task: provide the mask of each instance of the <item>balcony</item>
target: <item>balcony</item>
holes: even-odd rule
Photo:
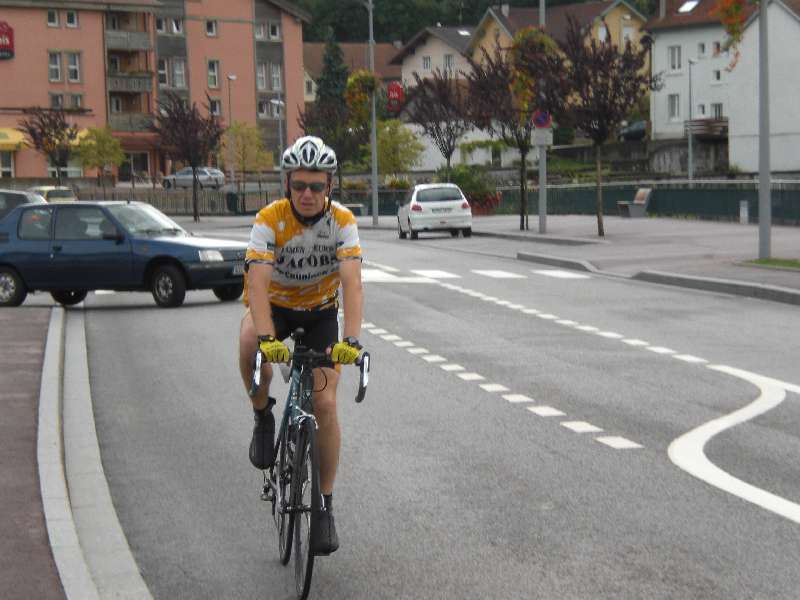
[[[142,51],[151,50],[151,45],[150,36],[148,32],[111,30],[106,30],[105,35],[107,49],[112,50]]]
[[[153,87],[153,72],[139,72],[135,73],[116,73],[108,76],[108,90],[111,92],[117,92],[140,93],[151,92]]]
[[[109,120],[110,127],[113,131],[128,132],[148,132],[154,121],[153,115],[146,113],[118,113],[110,115]]]
[[[724,140],[728,138],[728,118],[724,117],[717,119],[695,119],[684,122],[684,131],[687,136],[690,130],[694,138],[701,140]]]

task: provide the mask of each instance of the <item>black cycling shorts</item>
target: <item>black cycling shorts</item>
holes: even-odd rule
[[[336,306],[320,310],[293,310],[271,304],[272,318],[276,333],[275,337],[280,340],[285,340],[297,327],[302,327],[305,332],[302,341],[304,345],[316,351],[323,352],[338,341],[339,331],[337,314],[338,310]],[[333,361],[322,362],[325,367],[334,368]]]

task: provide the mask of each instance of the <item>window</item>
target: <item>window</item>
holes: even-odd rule
[[[723,103],[712,103],[711,108],[712,118],[717,119],[721,119],[724,117],[723,112]]]
[[[162,17],[156,17],[155,22],[156,31],[159,33],[166,33],[166,28],[165,19]]]
[[[272,116],[277,119],[280,119],[282,115],[282,107],[280,104],[274,103],[271,102],[272,112]]]
[[[181,58],[173,58],[172,65],[172,83],[174,88],[186,88],[185,67],[185,59]]]
[[[122,113],[122,99],[118,96],[110,96],[110,108],[112,113]]]
[[[268,118],[270,111],[270,104],[268,100],[262,99],[258,101],[257,108],[257,112],[258,118]]]
[[[167,59],[158,59],[157,65],[158,85],[161,86],[169,86]]]
[[[13,152],[0,152],[0,178],[5,177],[13,177]]]
[[[606,42],[608,39],[608,31],[607,27],[603,24],[600,24],[598,28],[598,40],[601,42]]]
[[[502,166],[502,158],[501,149],[498,147],[492,146],[491,151],[491,166],[498,168]]]
[[[49,73],[48,75],[49,81],[61,81],[61,57],[60,53],[56,52],[48,52],[49,60]]]
[[[59,14],[57,10],[51,10],[53,9],[47,11],[47,22],[48,26],[53,27],[59,27]]]
[[[102,240],[103,232],[108,230],[109,226],[113,227],[101,208],[89,207],[60,207],[57,212],[55,226],[54,238],[60,240]]]
[[[703,117],[706,115],[705,104],[698,104],[697,108],[697,112],[698,116]]]
[[[206,20],[206,35],[210,37],[217,37],[217,20]]]
[[[675,121],[680,120],[680,94],[669,94],[668,97],[668,116],[671,121]]]
[[[706,53],[706,44],[703,42],[699,42],[698,45],[697,55],[699,58],[704,57],[705,57]]]
[[[681,46],[669,46],[668,49],[668,53],[669,69],[672,71],[680,71],[682,67],[681,58]]]
[[[75,94],[71,95],[71,108],[75,109],[79,109],[82,108],[82,95],[78,94]]]
[[[172,29],[172,33],[179,35],[183,35],[183,20],[180,18],[172,18],[171,21]]]
[[[121,69],[120,68],[121,63],[119,56],[109,56],[109,71],[112,73],[119,73]]]
[[[305,81],[306,95],[312,95],[313,93],[313,81],[309,79]]]
[[[257,90],[267,90],[267,67],[266,63],[257,63]]]
[[[449,71],[453,69],[454,63],[454,58],[452,54],[445,54],[444,57],[444,69]]]
[[[61,109],[64,107],[63,102],[63,94],[50,94],[50,107],[53,109]]]
[[[108,15],[107,25],[107,29],[116,31],[120,29],[119,24],[119,16],[115,14]]]
[[[678,10],[678,12],[683,14],[691,12],[699,3],[699,0],[688,0],[682,4]]]
[[[721,82],[721,70],[717,69],[712,71],[712,82]]]
[[[431,68],[431,57],[429,56],[423,56],[422,61],[424,71],[425,70],[430,70]]]
[[[77,11],[70,10],[66,12],[66,26],[72,28],[78,28],[78,15]]]
[[[281,68],[281,64],[271,64],[271,84],[273,90],[282,90]]]
[[[216,116],[221,116],[221,101],[218,99],[211,99],[209,105],[209,114]]]
[[[262,22],[255,23],[255,39],[263,40],[267,38],[267,27],[266,23]]]
[[[713,56],[718,56],[721,52],[721,42],[717,41],[716,41],[714,42],[713,43]]]
[[[622,45],[629,41],[633,43],[634,28],[631,26],[624,26],[622,36]]]
[[[21,217],[18,232],[19,238],[27,240],[50,240],[50,228],[52,213],[51,208],[33,208],[25,211]]]
[[[219,61],[215,60],[209,60],[207,64],[208,64],[208,74],[207,79],[209,88],[219,88]]]
[[[280,40],[280,24],[277,22],[269,22],[269,36],[271,40]]]
[[[67,53],[68,65],[68,80],[71,82],[80,82],[80,53],[69,52]]]

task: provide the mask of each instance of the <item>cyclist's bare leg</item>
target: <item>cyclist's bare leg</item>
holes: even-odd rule
[[[239,362],[240,372],[246,392],[249,392],[251,386],[253,373],[252,361],[258,346],[258,342],[255,327],[249,310],[241,320],[239,347]],[[272,368],[269,363],[263,362],[261,382],[259,389],[255,397],[251,399],[254,408],[259,410],[267,407],[269,388],[272,377]]]
[[[318,426],[317,438],[320,452],[320,482],[321,492],[325,495],[332,494],[339,458],[341,436],[336,407],[336,391],[340,375],[333,369],[327,368],[314,369],[314,390],[321,390],[313,394],[314,411]]]

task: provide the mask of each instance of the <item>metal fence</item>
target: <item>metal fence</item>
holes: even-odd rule
[[[750,222],[758,222],[758,182],[751,180],[696,180],[690,184],[687,180],[670,181],[645,181],[626,183],[611,183],[603,185],[603,213],[609,215],[618,215],[617,201],[632,201],[639,187],[648,187],[653,189],[647,211],[649,215],[724,220],[740,220],[740,202],[747,202]],[[596,188],[594,184],[583,185],[554,185],[547,188],[547,214],[596,214]],[[800,180],[772,180],[772,215],[774,224],[800,225]],[[519,212],[519,188],[504,187],[500,189],[502,198],[497,214],[515,214]],[[531,215],[538,211],[538,187],[528,190],[528,210]]]
[[[151,205],[169,215],[193,215],[192,189],[174,190],[166,190],[158,188],[117,188],[85,187],[78,190],[79,200],[126,200],[143,202]],[[198,189],[198,210],[200,215],[216,215],[253,214],[276,198],[270,197],[269,190],[257,191],[248,191],[240,194],[218,190]]]

